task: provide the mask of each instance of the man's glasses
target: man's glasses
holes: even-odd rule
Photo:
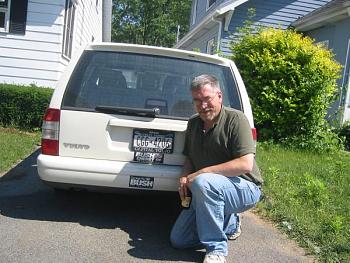
[[[207,105],[215,98],[218,93],[217,91],[215,94],[216,95],[209,97],[211,96],[206,97],[202,100],[198,99],[193,99],[192,101],[195,106],[200,106],[204,104]]]

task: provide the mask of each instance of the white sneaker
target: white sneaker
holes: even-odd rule
[[[238,222],[238,226],[236,232],[235,232],[231,234],[227,235],[228,240],[235,240],[240,236],[242,232],[241,225],[241,217]]]
[[[211,254],[206,254],[205,258],[204,259],[203,263],[226,263],[226,261],[225,256],[221,255]]]

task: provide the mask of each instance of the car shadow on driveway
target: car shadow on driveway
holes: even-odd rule
[[[65,223],[71,222],[97,229],[103,229],[112,240],[120,241],[128,238],[128,245],[119,246],[115,244],[118,249],[124,249],[128,251],[119,251],[130,258],[130,262],[147,259],[152,260],[166,261],[199,262],[204,256],[204,250],[177,250],[172,248],[169,242],[169,235],[171,227],[180,211],[179,199],[175,194],[144,195],[124,195],[82,192],[58,192],[43,184],[39,178],[36,168],[36,159],[40,152],[39,149],[0,178],[0,217],[6,217],[10,224],[20,224],[22,220],[10,220],[14,219],[22,219],[26,220]],[[128,237],[121,239],[116,238],[116,229],[120,229],[122,233],[126,233]],[[53,235],[59,231],[59,227],[52,227]]]

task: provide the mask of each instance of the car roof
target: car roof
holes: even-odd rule
[[[106,51],[119,52],[134,53],[152,55],[164,56],[176,58],[181,58],[189,60],[197,61],[215,64],[225,66],[230,66],[230,60],[220,57],[217,55],[213,55],[190,51],[172,48],[158,47],[154,46],[120,43],[112,43],[102,42],[100,43],[94,43],[87,46],[84,50],[91,50]]]

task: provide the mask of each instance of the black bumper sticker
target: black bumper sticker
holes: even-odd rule
[[[129,185],[129,187],[133,187],[147,189],[153,189],[154,183],[154,178],[152,177],[148,177],[134,176],[130,176]]]

